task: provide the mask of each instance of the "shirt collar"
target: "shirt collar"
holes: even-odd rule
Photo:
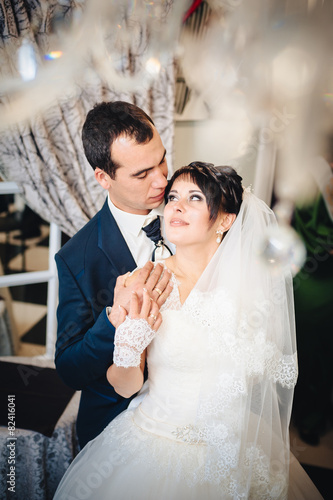
[[[135,236],[138,236],[143,225],[148,216],[163,216],[164,208],[165,205],[164,202],[158,207],[152,210],[146,215],[132,214],[119,209],[112,202],[108,194],[108,205],[111,212],[119,228],[126,231],[131,233]]]

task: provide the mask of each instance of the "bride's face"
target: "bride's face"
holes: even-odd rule
[[[193,244],[214,242],[216,247],[216,231],[220,225],[221,216],[212,224],[205,196],[198,186],[190,180],[185,177],[179,177],[174,182],[169,193],[167,203],[165,207],[164,214],[165,228],[167,237],[170,241],[178,246],[180,244]]]

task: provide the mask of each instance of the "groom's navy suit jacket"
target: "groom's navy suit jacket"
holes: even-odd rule
[[[115,284],[118,276],[136,268],[136,264],[124,239],[110,211],[107,200],[101,210],[74,236],[67,242],[55,256],[59,279],[59,304],[57,313],[58,327],[55,361],[58,373],[66,384],[82,392],[77,422],[77,433],[81,447],[101,432],[111,420],[127,407],[130,400],[119,396],[106,379],[106,372],[113,360],[114,328],[107,318],[106,306],[112,305]]]

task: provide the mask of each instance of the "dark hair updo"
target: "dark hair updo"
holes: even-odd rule
[[[167,197],[175,180],[180,177],[188,177],[198,186],[205,196],[210,214],[210,219],[214,224],[220,212],[233,213],[238,214],[241,206],[243,192],[242,179],[232,167],[228,166],[215,166],[211,163],[199,162],[193,162],[186,166],[179,168],[173,175],[168,184],[166,192]]]

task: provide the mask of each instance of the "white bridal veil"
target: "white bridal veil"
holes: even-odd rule
[[[211,376],[202,383],[196,423],[192,430],[192,440],[205,441],[209,450],[205,467],[205,479],[224,484],[225,491],[240,498],[252,498],[251,491],[255,493],[255,498],[287,498],[289,463],[289,436],[288,431],[294,386],[297,379],[297,366],[292,287],[292,277],[264,263],[260,255],[260,245],[268,227],[276,224],[275,216],[265,203],[245,189],[240,212],[188,299],[184,309],[202,328],[208,344],[208,354],[207,365]]]

